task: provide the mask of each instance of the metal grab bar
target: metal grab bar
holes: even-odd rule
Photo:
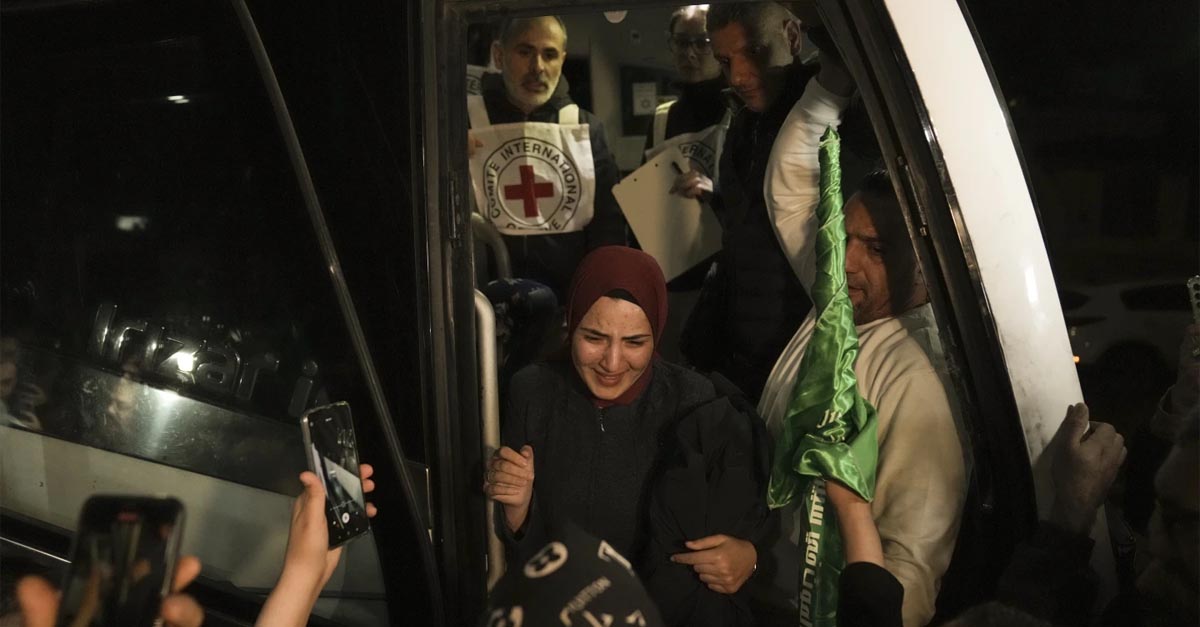
[[[500,446],[499,410],[495,316],[491,301],[480,291],[475,289],[476,331],[478,364],[479,368],[480,412],[482,423],[482,438],[485,464]],[[489,592],[504,573],[505,569],[503,546],[495,531],[495,507],[485,494],[485,505],[488,553],[487,558],[487,588]]]
[[[487,248],[491,249],[495,259],[497,279],[511,279],[512,275],[511,263],[506,245],[501,234],[492,223],[478,213],[472,212],[471,217],[471,223],[473,234],[477,242],[483,243]]]

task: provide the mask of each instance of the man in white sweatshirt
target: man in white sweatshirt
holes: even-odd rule
[[[962,430],[932,312],[901,211],[886,173],[878,172],[869,176],[844,206],[847,237],[846,273],[861,348],[855,367],[860,393],[878,410],[879,459],[872,511],[882,539],[886,567],[904,586],[903,616],[905,627],[925,625],[933,618],[938,587],[952,556],[966,494],[967,461]],[[819,197],[819,138],[827,126],[837,126],[854,87],[847,74],[834,60],[823,60],[821,74],[811,81],[787,118],[772,151],[763,189],[779,240],[805,289],[810,289],[815,277],[815,211]],[[816,323],[811,312],[777,361],[767,381],[759,408],[774,436],[780,433],[801,358]],[[800,511],[790,505],[782,514],[783,534],[772,553],[770,596],[795,602],[802,551],[797,545]]]

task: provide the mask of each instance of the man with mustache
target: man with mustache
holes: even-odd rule
[[[498,38],[492,47],[492,59],[500,73],[482,75],[482,108],[469,106],[472,128],[526,122],[587,125],[594,171],[595,188],[593,206],[579,208],[592,214],[591,220],[579,228],[532,230],[519,234],[505,233],[514,276],[533,280],[549,286],[561,302],[565,302],[565,291],[577,265],[587,251],[605,245],[625,243],[625,221],[610,189],[618,182],[619,172],[608,146],[603,125],[597,117],[574,104],[568,93],[567,81],[561,77],[566,53],[567,33],[563,21],[557,15],[506,20],[498,29]],[[535,197],[532,205],[540,211],[555,204],[548,199],[540,201]],[[543,193],[535,186],[543,182],[531,178],[527,186],[534,192]],[[477,144],[473,139],[468,149],[474,150]]]
[[[878,412],[878,459],[874,501],[869,505],[882,542],[884,566],[903,586],[903,621],[906,626],[925,625],[933,618],[940,581],[950,563],[966,498],[967,463],[963,444],[965,440],[933,313],[899,203],[886,171],[869,174],[844,204],[846,238],[845,272],[860,348],[854,368],[861,394]],[[801,283],[808,289],[815,276],[816,207],[819,200],[819,142],[827,126],[837,127],[855,85],[837,60],[827,57],[786,120],[770,157],[765,188],[770,216]],[[811,313],[784,349],[768,378],[759,407],[773,435],[780,433],[800,364],[816,322]],[[800,509],[788,506],[782,514],[783,535],[762,567],[773,573],[769,593],[795,599],[803,546],[798,536]]]
[[[711,5],[706,22],[714,56],[741,106],[729,126],[719,163],[719,178],[710,199],[723,227],[721,252],[684,330],[682,345],[685,358],[697,369],[717,371],[738,385],[750,400],[757,401],[773,362],[811,306],[811,300],[791,270],[768,217],[763,191],[768,157],[780,128],[814,70],[798,61],[802,39],[799,20],[779,3]],[[686,197],[707,198],[713,183],[695,170],[675,186]]]

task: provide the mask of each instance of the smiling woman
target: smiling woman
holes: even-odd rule
[[[740,625],[751,621],[742,586],[754,570],[767,517],[765,499],[766,439],[759,419],[728,382],[711,380],[659,358],[654,352],[667,320],[666,288],[662,272],[652,257],[634,249],[612,246],[598,249],[583,259],[569,289],[570,356],[526,367],[514,377],[503,425],[503,444],[486,471],[484,489],[500,506],[498,532],[506,542],[509,565],[526,563],[568,520],[600,538],[631,561],[669,625]]]

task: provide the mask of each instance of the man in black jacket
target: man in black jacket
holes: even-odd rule
[[[751,4],[713,5],[708,12],[707,26],[715,56],[731,88],[743,105],[732,120],[720,158],[719,175],[712,201],[723,228],[723,249],[684,332],[683,351],[689,362],[698,369],[718,371],[737,384],[756,403],[772,365],[811,307],[811,301],[792,270],[771,225],[763,194],[765,170],[774,140],[788,113],[815,72],[798,61],[802,38],[798,19],[777,3]],[[703,182],[697,178],[693,185],[703,188]]]
[[[529,192],[529,198],[518,199],[542,214],[545,224],[539,229],[530,228],[518,235],[501,228],[508,246],[514,276],[534,280],[551,287],[560,302],[565,302],[565,290],[579,261],[587,251],[600,246],[625,243],[625,222],[611,190],[618,181],[619,172],[607,144],[603,125],[597,117],[574,104],[569,95],[567,81],[560,76],[566,53],[567,32],[561,19],[554,15],[533,18],[508,20],[500,28],[498,40],[492,47],[493,60],[502,73],[484,75],[482,82],[483,111],[469,103],[472,128],[511,123],[528,122],[587,125],[594,169],[595,186],[591,220],[583,224],[578,220],[560,228],[552,217],[543,214],[556,203],[545,196],[531,172],[528,183],[514,193]],[[580,206],[579,211],[586,215],[588,208]]]

